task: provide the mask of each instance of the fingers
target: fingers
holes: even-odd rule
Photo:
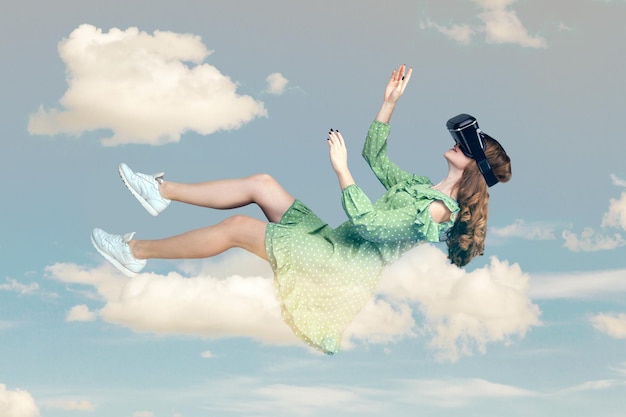
[[[395,76],[395,81],[396,81],[400,84],[404,84],[408,83],[412,73],[412,68],[408,68],[408,71],[405,64],[404,64],[400,66],[399,66],[397,70],[394,70]]]
[[[345,146],[345,143],[343,138],[341,134],[338,130],[330,129],[327,139],[329,143],[330,146],[337,145],[341,146]]]
[[[409,68],[405,75],[403,77],[404,84],[406,85],[409,81],[411,77],[413,69],[411,68]]]

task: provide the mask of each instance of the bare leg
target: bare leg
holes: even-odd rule
[[[266,222],[243,215],[235,215],[215,225],[191,231],[175,236],[158,240],[130,240],[129,245],[133,256],[139,259],[161,258],[166,259],[186,259],[211,257],[221,253],[228,249],[236,247],[242,248],[267,260],[265,245],[265,234]]]
[[[160,186],[159,190],[162,196],[168,199],[185,203],[216,209],[231,209],[255,203],[260,207],[269,221],[277,223],[295,200],[280,184],[269,175],[265,174],[259,174],[238,179],[231,179],[211,181],[193,184],[187,184],[165,181]]]

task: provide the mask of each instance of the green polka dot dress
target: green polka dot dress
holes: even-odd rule
[[[383,267],[397,259],[406,251],[423,242],[437,242],[444,239],[447,231],[452,225],[459,209],[455,200],[433,188],[428,177],[417,176],[402,170],[387,157],[386,142],[390,129],[390,125],[374,121],[370,127],[362,154],[388,192],[373,204],[357,185],[348,186],[342,192],[342,204],[349,220],[336,228],[331,228],[297,199],[278,223],[270,223],[266,230],[266,251],[275,276],[274,281],[284,320],[299,338],[313,347],[327,354],[337,353],[340,349],[342,334],[357,314],[374,295]],[[451,220],[444,223],[437,223],[431,219],[429,204],[435,200],[441,200],[452,213]]]

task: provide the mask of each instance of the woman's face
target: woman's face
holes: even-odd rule
[[[465,156],[456,143],[454,147],[445,152],[444,156],[449,163],[450,164],[459,169],[462,170],[467,166],[472,159],[466,156]]]

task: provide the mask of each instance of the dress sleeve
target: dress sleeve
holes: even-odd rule
[[[420,177],[416,176],[411,173],[401,169],[398,165],[392,162],[387,155],[387,138],[390,132],[390,124],[384,123],[374,120],[370,126],[362,153],[362,155],[369,165],[374,173],[386,189],[388,189],[399,182],[411,179],[422,179],[427,180],[426,177]]]
[[[357,232],[363,239],[377,243],[417,241],[439,241],[439,233],[432,219],[428,208],[431,201],[425,201],[421,204],[421,208],[411,204],[397,209],[376,209],[371,201],[357,185],[353,184],[344,189],[342,193],[342,203],[347,216]]]

